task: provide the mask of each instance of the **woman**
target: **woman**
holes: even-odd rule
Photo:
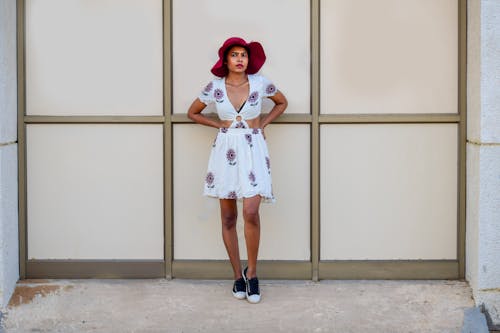
[[[259,207],[262,199],[270,202],[274,201],[272,190],[269,156],[264,134],[265,127],[285,111],[287,104],[286,97],[268,80],[257,73],[265,62],[266,57],[260,42],[249,42],[237,37],[233,37],[226,40],[218,51],[219,59],[210,71],[218,77],[210,82],[193,102],[188,111],[188,116],[196,123],[217,128],[219,132],[212,146],[205,183],[204,195],[220,198],[223,240],[234,272],[233,296],[239,299],[246,299],[251,303],[257,303],[261,300],[257,273],[257,259],[260,237],[260,226]],[[236,224],[238,214],[236,200],[243,200],[244,228],[248,259],[248,266],[242,271],[240,262]],[[219,120],[207,118],[201,112],[209,103],[215,103]],[[268,114],[261,117],[262,97],[268,97],[274,102],[274,106]]]

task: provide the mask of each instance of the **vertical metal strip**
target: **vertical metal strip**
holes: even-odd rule
[[[17,66],[17,107],[18,115],[17,119],[18,139],[18,208],[19,262],[19,273],[20,279],[26,279],[27,250],[27,228],[26,199],[27,195],[26,186],[26,162],[25,125],[24,121],[25,109],[25,18],[25,4],[24,0],[17,0]]]
[[[311,0],[311,71],[311,111],[312,115],[311,132],[311,250],[312,272],[312,281],[319,281],[320,221],[320,186],[319,143],[319,123],[320,73],[320,0]]]
[[[459,155],[458,177],[458,214],[457,245],[458,273],[458,278],[465,278],[465,274],[466,220],[466,164],[467,116],[466,105],[467,107],[467,91],[466,87],[467,79],[467,0],[458,0],[458,53],[458,111],[460,116],[458,142]]]
[[[165,118],[164,125],[164,220],[164,245],[165,275],[167,279],[172,279],[173,243],[173,215],[172,211],[173,205],[172,166],[172,123],[171,119],[172,109],[172,72],[171,53],[172,47],[171,42],[172,4],[172,0],[163,0],[163,81],[164,89],[163,98],[164,114]]]

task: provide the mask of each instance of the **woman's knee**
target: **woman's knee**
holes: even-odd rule
[[[221,216],[222,222],[223,227],[226,229],[231,229],[235,227],[236,226],[237,218],[237,213],[230,211],[226,212],[222,212]]]
[[[252,207],[245,207],[243,210],[243,216],[246,223],[250,223],[258,225],[260,221],[259,212],[259,210]]]

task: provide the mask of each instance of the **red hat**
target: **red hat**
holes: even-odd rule
[[[265,62],[266,58],[264,50],[262,46],[259,42],[252,42],[248,43],[241,38],[237,37],[232,37],[227,39],[219,49],[218,53],[219,55],[219,59],[213,67],[212,66],[211,72],[215,75],[219,77],[223,77],[227,75],[228,71],[227,67],[224,63],[225,61],[224,57],[228,49],[233,46],[240,46],[245,47],[248,51],[249,57],[248,66],[246,72],[249,74],[254,74],[258,72]]]

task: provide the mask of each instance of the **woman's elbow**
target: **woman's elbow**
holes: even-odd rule
[[[283,99],[280,101],[279,105],[280,104],[282,112],[286,111],[285,110],[288,106],[288,101],[283,95]]]
[[[288,106],[288,101],[285,97],[283,103],[283,107],[285,110]]]
[[[274,100],[276,104],[280,105],[280,106],[283,110],[287,108],[288,105],[288,101],[284,94],[283,94],[280,92],[278,92],[278,94],[276,96],[275,100]]]

